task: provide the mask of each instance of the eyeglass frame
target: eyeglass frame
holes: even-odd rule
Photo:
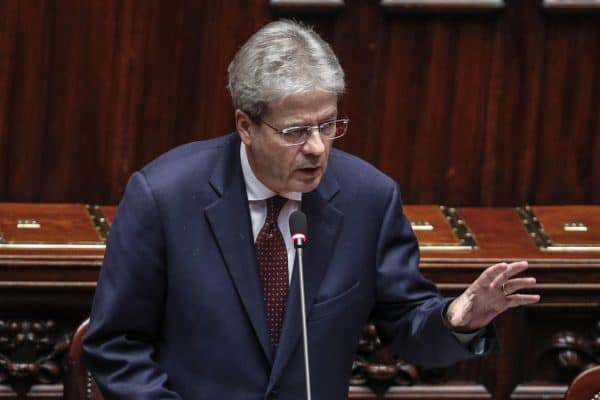
[[[300,142],[296,143],[285,143],[285,145],[290,147],[295,146],[300,146],[306,143],[316,128],[321,138],[333,141],[334,140],[344,136],[347,132],[348,127],[350,119],[346,117],[323,122],[317,125],[307,125],[293,126],[281,129],[276,128],[258,116],[258,121],[265,124],[265,125],[273,130],[277,133],[283,138],[288,134],[290,130],[297,129],[305,129],[310,128],[310,135],[306,137],[306,139]],[[345,124],[346,128],[343,134],[338,136],[330,137],[324,136],[321,134],[322,126],[328,124],[337,123],[342,122]]]

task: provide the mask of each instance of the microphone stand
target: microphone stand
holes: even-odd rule
[[[302,249],[306,240],[306,235],[302,232],[306,232],[306,216],[300,212],[296,211],[290,218],[290,230],[292,234],[292,238],[298,259],[298,276],[300,284],[300,310],[302,317],[302,343],[304,351],[304,373],[306,376],[306,400],[312,400],[310,381],[310,364],[308,360],[308,330],[306,327],[306,302],[304,299],[304,264],[302,254]]]
[[[310,379],[310,364],[308,361],[308,330],[306,327],[306,301],[304,298],[304,263],[302,259],[302,249],[306,240],[306,234],[307,228],[306,215],[301,211],[294,211],[290,216],[290,231],[298,259],[298,279],[300,282],[300,310],[302,314],[302,343],[304,350],[304,373],[306,376],[306,400],[311,400]]]
[[[298,256],[298,269],[299,267],[298,275],[300,282],[300,310],[302,314],[302,343],[304,347],[304,373],[306,376],[306,400],[311,400],[310,379],[310,369],[308,359],[308,330],[306,327],[306,303],[304,300],[304,266],[302,260],[302,247],[296,247],[296,253]]]

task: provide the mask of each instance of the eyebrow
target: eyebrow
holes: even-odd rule
[[[337,119],[337,112],[330,112],[332,113],[326,115],[326,117],[325,117],[318,122],[318,124],[320,124],[331,121]],[[286,127],[293,127],[310,126],[311,124],[303,122],[293,122],[288,124],[287,123]]]

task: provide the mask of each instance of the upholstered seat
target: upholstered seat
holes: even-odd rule
[[[569,387],[564,400],[600,400],[600,365],[586,370],[579,374],[572,382]]]
[[[69,350],[65,375],[64,382],[64,400],[103,400],[103,397],[87,368],[85,361],[83,357],[82,344],[83,337],[88,329],[89,319],[80,324],[73,337]]]

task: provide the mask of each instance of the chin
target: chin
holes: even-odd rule
[[[310,192],[314,190],[319,186],[320,182],[320,178],[307,182],[299,182],[292,191],[305,193]]]

